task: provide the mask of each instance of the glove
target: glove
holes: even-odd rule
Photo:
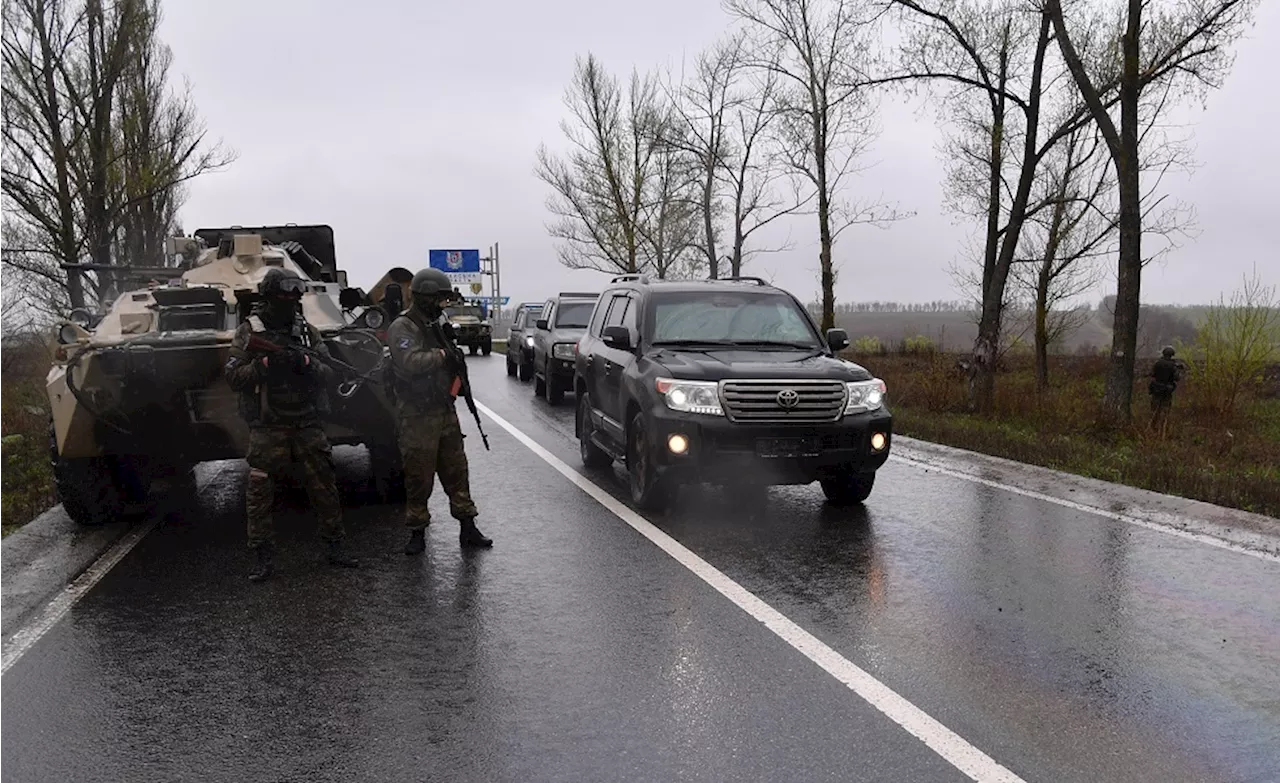
[[[301,350],[291,349],[287,352],[288,364],[291,370],[296,374],[305,374],[311,372],[310,357]]]

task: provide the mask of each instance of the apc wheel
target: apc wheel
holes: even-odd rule
[[[532,378],[534,374],[534,369],[532,363],[525,364],[520,364],[518,370],[519,378],[522,382],[526,382]]]
[[[85,526],[99,526],[119,519],[123,514],[124,509],[122,496],[114,481],[113,471],[105,458],[60,461],[54,468],[56,492],[68,515],[76,523]]]
[[[632,419],[628,432],[627,465],[631,498],[634,505],[645,511],[662,511],[671,503],[673,489],[669,482],[659,477],[654,464],[650,439],[644,425],[643,414],[637,413]]]
[[[585,393],[578,397],[577,404],[577,425],[580,450],[580,456],[585,467],[592,468],[601,468],[609,466],[613,461],[611,456],[595,445],[591,438],[594,430],[591,422],[590,411],[590,396]]]
[[[478,354],[479,350],[479,346],[474,344],[468,346],[470,355],[474,356]]]
[[[491,355],[492,351],[492,343],[491,339],[487,339],[481,346],[481,353],[486,357]]]
[[[874,485],[875,473],[859,473],[851,471],[839,476],[820,480],[820,484],[829,503],[835,506],[845,506],[859,504],[868,499]]]

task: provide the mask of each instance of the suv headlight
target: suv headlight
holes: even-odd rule
[[[531,348],[534,347],[535,340],[533,336],[531,335],[525,337],[525,342],[527,346]]]
[[[848,396],[848,402],[845,410],[846,414],[866,412],[877,410],[884,405],[887,389],[885,382],[878,378],[867,381],[853,382],[847,382]]]
[[[718,396],[718,384],[714,382],[679,380],[659,377],[656,382],[657,391],[662,394],[665,403],[669,409],[682,412],[718,416],[724,415]]]
[[[557,343],[553,345],[552,354],[555,359],[570,360],[575,358],[575,343]]]

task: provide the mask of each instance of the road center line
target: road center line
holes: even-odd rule
[[[997,781],[1003,783],[1023,783],[1022,779],[834,650],[708,563],[571,467],[478,400],[477,408],[572,483],[783,640],[934,751],[949,763],[975,781]]]
[[[0,661],[0,675],[6,673],[23,655],[64,617],[73,606],[77,603],[148,534],[159,524],[162,514],[152,513],[150,519],[128,531],[54,598],[48,602],[36,618],[15,632],[4,648]],[[204,486],[212,485],[227,469],[221,467]]]
[[[895,454],[890,456],[890,460],[959,479],[969,481],[1007,492],[1072,509],[1204,544],[1271,562],[1280,563],[1280,555],[1205,534],[1182,529],[1174,525],[1155,522],[1023,488],[952,469],[927,460],[900,456]]]

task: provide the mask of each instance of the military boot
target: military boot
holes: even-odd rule
[[[349,568],[356,568],[360,565],[357,560],[349,556],[344,552],[342,542],[336,541],[330,541],[328,544],[328,561],[331,565]]]
[[[413,555],[422,553],[425,549],[425,531],[421,529],[416,529],[411,531],[410,538],[404,549],[405,555]]]
[[[461,526],[459,539],[462,546],[479,547],[491,547],[493,543],[491,539],[485,537],[477,527],[473,518],[461,520]]]
[[[266,580],[273,573],[272,551],[268,545],[262,545],[255,548],[256,562],[256,566],[250,573],[248,579],[253,582],[258,582]]]

